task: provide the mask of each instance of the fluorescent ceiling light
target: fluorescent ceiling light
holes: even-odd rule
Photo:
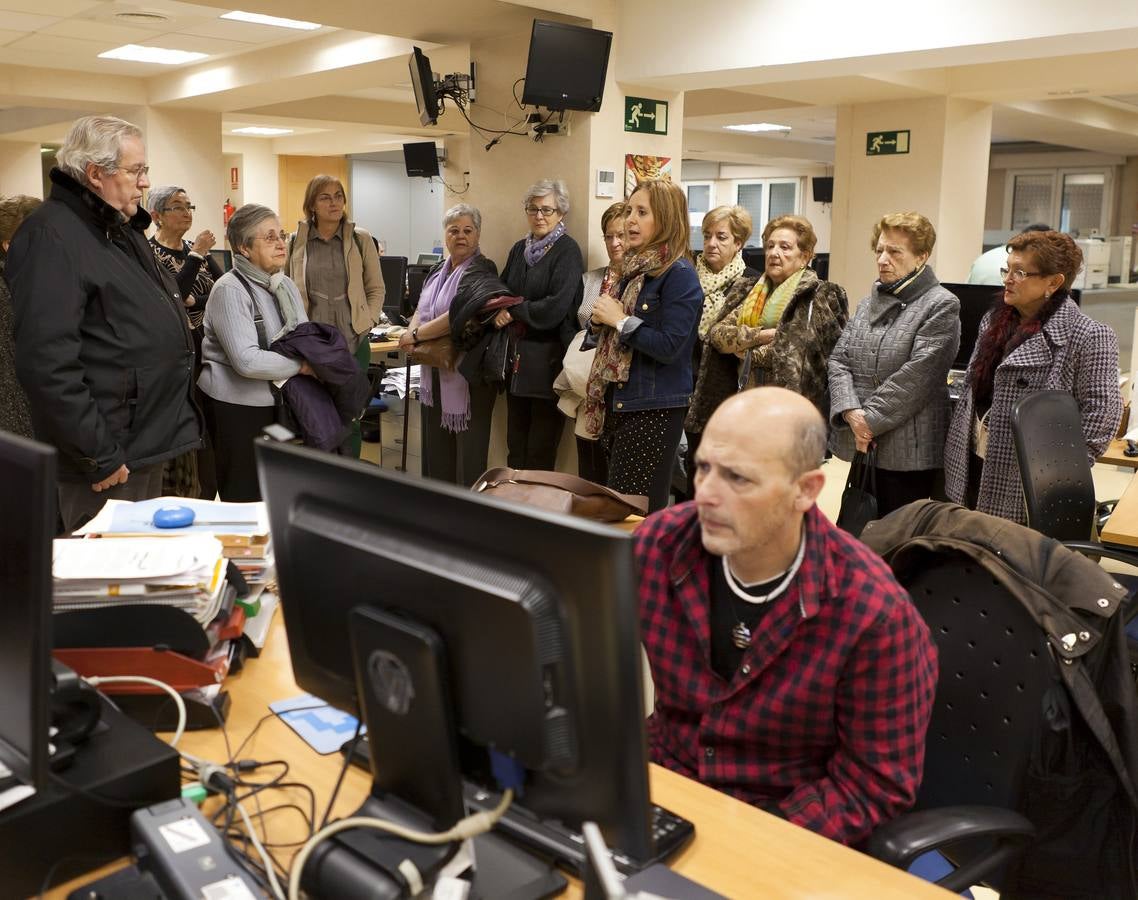
[[[220,16],[222,18],[252,23],[299,30],[315,30],[323,27],[319,23],[297,20],[241,11],[232,11]]]
[[[751,133],[766,132],[789,132],[793,129],[789,126],[764,122],[761,123],[733,125],[723,126],[728,130],[733,130]]]
[[[99,54],[99,58],[114,59],[168,65],[177,65],[207,58],[209,54],[128,44]]]
[[[276,136],[293,133],[293,129],[255,126],[250,126],[231,130],[231,134],[266,136]]]

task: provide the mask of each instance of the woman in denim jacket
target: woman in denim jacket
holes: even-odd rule
[[[642,182],[629,199],[625,225],[625,255],[622,278],[611,293],[601,294],[594,306],[591,321],[598,331],[598,347],[589,378],[583,412],[588,432],[599,437],[608,457],[608,486],[621,492],[648,496],[650,512],[666,507],[672,470],[693,385],[692,354],[704,297],[695,269],[688,257],[689,230],[686,200],[682,190],[670,181],[652,179]]]

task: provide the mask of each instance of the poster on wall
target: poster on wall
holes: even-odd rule
[[[645,179],[658,177],[672,180],[672,167],[671,158],[667,157],[627,154],[625,169],[625,197],[630,197],[637,185]]]

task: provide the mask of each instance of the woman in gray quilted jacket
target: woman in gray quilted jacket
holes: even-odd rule
[[[880,517],[908,503],[931,495],[943,464],[943,453],[950,412],[946,375],[958,350],[960,331],[958,298],[941,286],[927,261],[935,243],[935,230],[927,218],[914,212],[887,214],[875,225],[871,244],[877,256],[878,277],[839,338],[829,360],[831,448],[841,459],[851,460],[855,450],[866,451],[872,443],[877,449],[877,502]]]

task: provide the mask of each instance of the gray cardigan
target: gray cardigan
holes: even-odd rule
[[[862,408],[877,445],[877,463],[881,469],[906,471],[941,468],[950,410],[946,376],[960,344],[959,299],[939,284],[932,269],[928,266],[897,296],[879,292],[879,283],[874,283],[869,297],[862,301],[837,342],[828,362],[831,399],[831,449],[842,459],[851,460],[856,448],[853,433],[841,414],[848,410]]]
[[[261,349],[254,320],[253,298],[231,270],[215,283],[206,307],[202,351],[203,363],[198,385],[210,398],[226,403],[258,407],[274,406],[270,382],[289,378],[299,372],[300,363],[277,353]],[[263,317],[266,335],[271,337],[284,326],[276,300],[265,288],[250,282],[257,299],[257,309]],[[293,282],[286,277],[287,284],[299,300],[299,292]],[[307,317],[301,308],[299,322],[307,321]]]

